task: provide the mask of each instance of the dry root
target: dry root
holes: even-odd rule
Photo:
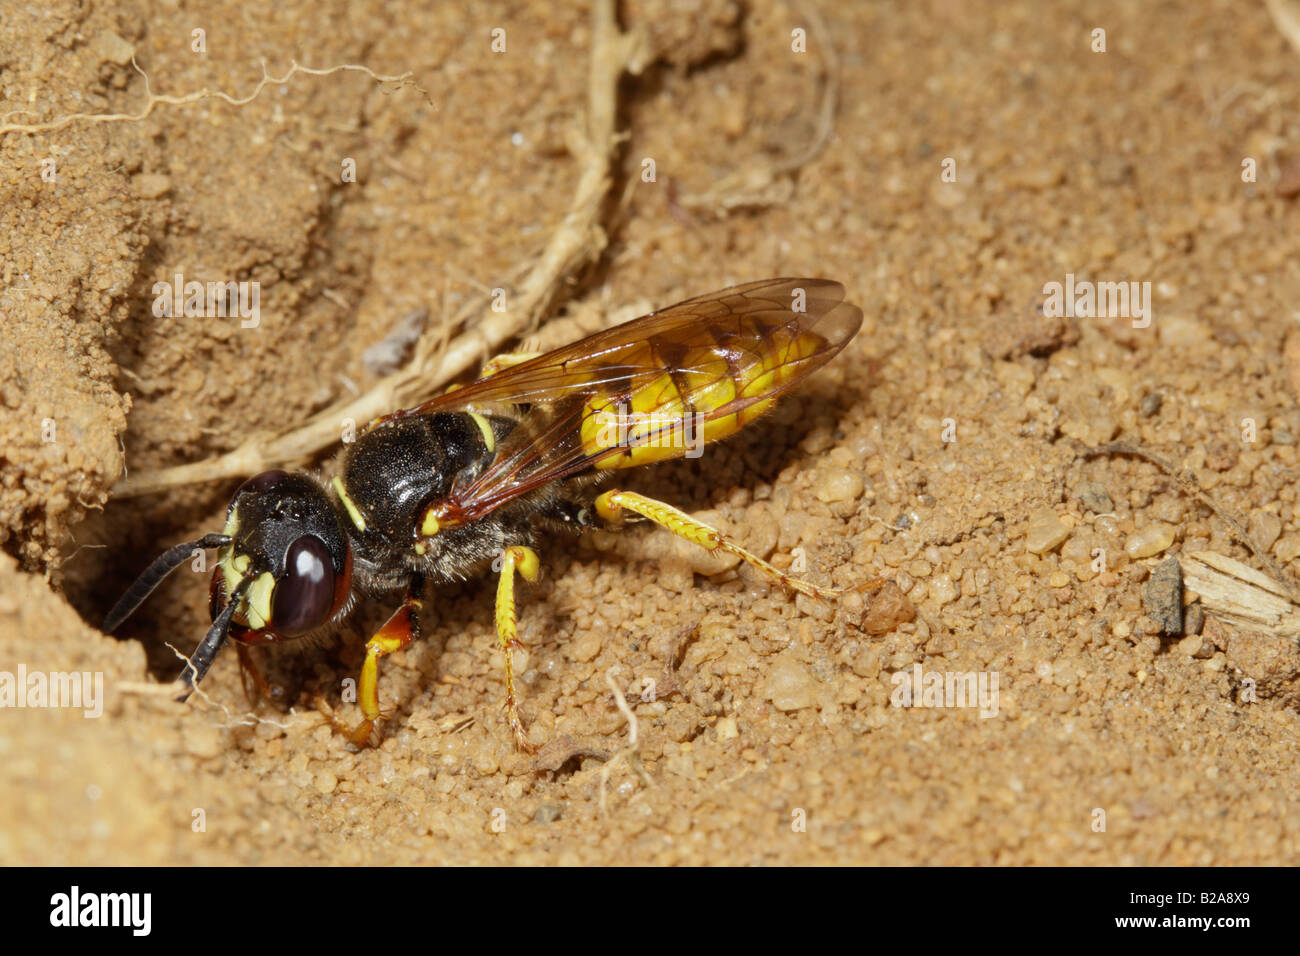
[[[210,98],[216,98],[236,107],[245,105],[256,99],[267,85],[282,85],[299,73],[317,76],[326,76],[342,71],[362,72],[379,82],[397,84],[397,88],[410,84],[428,97],[427,92],[414,82],[410,72],[392,76],[378,74],[365,65],[345,64],[323,69],[308,68],[292,60],[290,69],[281,77],[270,76],[263,60],[262,65],[263,77],[246,97],[234,97],[224,91],[205,89],[182,95],[161,95],[153,93],[149,77],[132,56],[131,65],[144,79],[147,97],[146,103],[138,113],[74,113],[48,122],[31,124],[0,123],[0,135],[7,133],[34,133],[59,131],[77,122],[92,123],[139,122],[148,117],[158,105],[182,105]],[[6,118],[28,111],[19,110],[6,114]]]

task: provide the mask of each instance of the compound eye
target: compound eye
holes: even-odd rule
[[[289,476],[287,472],[282,470],[268,470],[249,479],[240,486],[234,497],[238,497],[245,492],[261,492],[265,491]]]
[[[326,545],[316,536],[307,535],[298,538],[289,548],[284,576],[276,583],[272,612],[272,624],[276,631],[285,636],[293,636],[310,630],[326,622],[333,608],[335,596],[335,575]]]

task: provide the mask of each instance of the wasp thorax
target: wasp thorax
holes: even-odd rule
[[[281,637],[295,637],[325,624],[341,610],[350,591],[352,563],[351,552],[341,520],[325,490],[307,475],[268,470],[243,483],[228,510],[227,533],[233,539],[222,560],[226,594],[232,594],[240,582],[248,581],[243,604],[237,615],[250,629]]]

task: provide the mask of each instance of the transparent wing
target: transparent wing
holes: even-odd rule
[[[473,520],[547,483],[591,469],[620,469],[683,456],[706,443],[725,438],[769,409],[778,397],[837,354],[861,327],[862,310],[844,301],[845,289],[837,281],[809,278],[780,278],[748,283],[694,298],[598,333],[389,417],[495,406],[527,406],[519,426],[501,442],[492,465],[465,487],[457,488],[435,510],[443,524]]]

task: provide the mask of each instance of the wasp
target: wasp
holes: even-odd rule
[[[489,362],[478,380],[411,408],[377,418],[347,445],[335,475],[270,470],[245,481],[231,498],[223,531],[176,545],[155,559],[106,616],[105,631],[117,628],[196,549],[220,549],[210,586],[210,628],[183,668],[181,702],[188,699],[228,639],[236,644],[244,672],[248,647],[289,642],[333,629],[350,613],[359,597],[403,593],[400,605],[367,643],[357,689],[362,721],[345,732],[355,746],[368,746],[377,738],[379,661],[418,638],[426,583],[462,579],[492,567],[499,571],[494,620],[505,663],[506,719],[520,748],[532,751],[516,700],[511,650],[518,647],[515,576],[535,582],[541,569],[537,548],[560,533],[621,526],[626,518],[648,520],[710,551],[729,551],[790,591],[830,600],[842,593],[788,576],[722,533],[668,504],[626,490],[602,489],[623,469],[697,454],[704,444],[726,438],[770,410],[778,398],[842,350],[861,327],[862,310],[846,301],[842,284],[818,278],[773,278],[716,291],[607,329],[546,354],[508,353]]]

